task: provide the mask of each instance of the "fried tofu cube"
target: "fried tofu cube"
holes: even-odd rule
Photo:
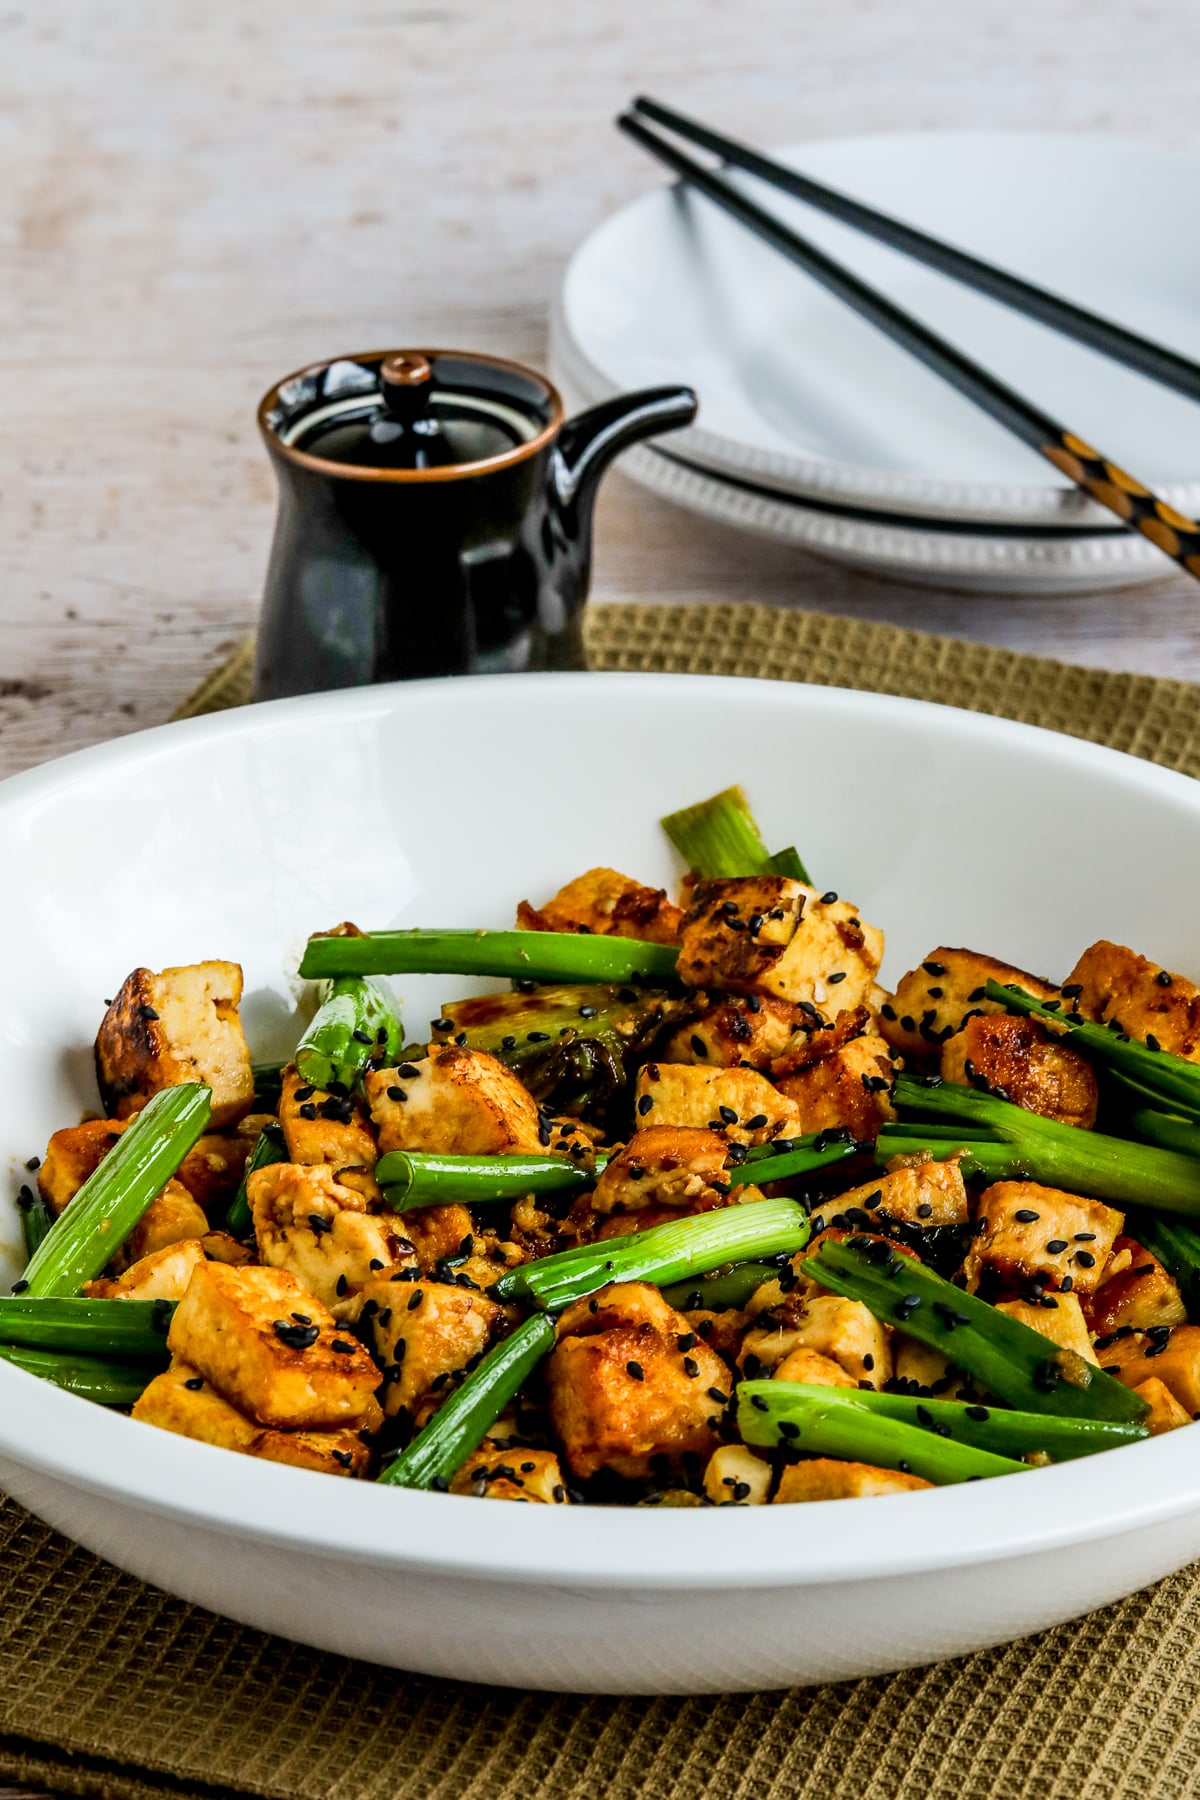
[[[663,1051],[665,1061],[685,1063],[695,1062],[718,1067],[752,1067],[763,1072],[789,1049],[796,1034],[804,1029],[808,1016],[790,1002],[768,995],[727,995],[686,1021],[668,1040]]]
[[[220,1230],[206,1232],[200,1241],[206,1260],[218,1262],[232,1266],[243,1266],[256,1260],[253,1250],[228,1233]]]
[[[940,1071],[944,1080],[987,1088],[1028,1111],[1088,1130],[1095,1124],[1099,1092],[1096,1074],[1084,1056],[1054,1039],[1037,1020],[1001,1014],[976,1016],[942,1045]]]
[[[431,1046],[427,1058],[404,1066],[413,1072],[402,1075],[396,1068],[368,1072],[364,1084],[382,1152],[409,1150],[488,1154],[519,1152],[543,1153],[537,1104],[518,1078],[500,1060],[487,1053],[451,1044]]]
[[[301,1165],[284,1163],[268,1165],[249,1176],[247,1191],[261,1262],[271,1267],[289,1270],[335,1314],[375,1276],[402,1267],[416,1267],[416,1257],[399,1215],[391,1212],[368,1213],[362,1194],[340,1184],[328,1164]]]
[[[387,1416],[413,1410],[428,1394],[436,1393],[483,1354],[503,1316],[501,1308],[480,1291],[436,1281],[396,1281],[377,1277],[362,1288],[358,1305],[358,1325],[383,1369],[382,1402]]]
[[[559,1320],[557,1342],[545,1366],[551,1424],[573,1474],[585,1479],[604,1469],[633,1478],[680,1466],[686,1457],[707,1460],[716,1449],[723,1415],[731,1392],[731,1374],[726,1364],[652,1286],[639,1283],[617,1283],[566,1309]]]
[[[758,1145],[782,1136],[801,1135],[800,1110],[763,1076],[750,1069],[720,1069],[693,1065],[647,1062],[639,1069],[636,1082],[635,1118],[638,1126],[633,1143],[650,1127],[663,1126],[708,1130],[735,1144]]]
[[[962,1030],[972,1016],[1002,1013],[1004,1009],[985,995],[987,981],[1019,985],[1042,1001],[1057,997],[1058,991],[1052,984],[1017,967],[969,949],[939,946],[916,968],[903,977],[891,999],[882,1005],[880,1030],[891,1046],[905,1056],[917,1059],[935,1059],[943,1042]]]
[[[1005,1286],[1022,1288],[1035,1281],[1049,1288],[1061,1289],[1064,1281],[1081,1297],[1092,1294],[1099,1286],[1116,1239],[1123,1226],[1123,1215],[1101,1203],[1031,1182],[1005,1180],[991,1185],[980,1198],[976,1224],[978,1234],[973,1240],[963,1265],[970,1291],[975,1291],[986,1272]]]
[[[801,1347],[793,1350],[775,1366],[772,1372],[773,1379],[810,1385],[857,1388],[857,1381],[842,1368],[833,1358],[807,1347]]]
[[[954,1365],[937,1349],[897,1331],[892,1338],[893,1378],[901,1391],[926,1393],[933,1396],[952,1399],[967,1397],[974,1393],[969,1375]]]
[[[209,1227],[206,1215],[185,1187],[173,1177],[150,1204],[125,1241],[114,1262],[124,1268],[163,1248],[203,1236]]]
[[[861,1463],[822,1458],[813,1458],[788,1467],[783,1472],[773,1503],[793,1503],[881,1496],[927,1489],[935,1484],[913,1475]]]
[[[451,1479],[450,1492],[484,1498],[559,1505],[568,1503],[568,1495],[557,1453],[545,1449],[524,1447],[514,1448],[487,1436]]]
[[[214,961],[155,971],[138,967],[126,979],[103,1018],[96,1042],[96,1068],[106,1112],[120,1118],[129,1117],[161,1090],[188,1082],[205,1083],[212,1091],[211,1125],[218,1130],[233,1124],[250,1110],[255,1095],[251,1062],[238,1011],[243,985],[242,969],[235,962]]]
[[[1135,1390],[1151,1376],[1160,1380],[1191,1419],[1200,1414],[1200,1326],[1185,1324],[1173,1328],[1165,1339],[1136,1332],[1098,1350],[1101,1367]]]
[[[1192,1418],[1161,1380],[1152,1376],[1139,1383],[1134,1390],[1150,1407],[1150,1411],[1141,1422],[1145,1425],[1150,1435],[1157,1435],[1193,1423]]]
[[[1092,1299],[1090,1311],[1091,1328],[1097,1336],[1104,1336],[1126,1325],[1140,1330],[1186,1323],[1187,1313],[1178,1284],[1159,1260],[1133,1238],[1119,1235],[1114,1244],[1110,1267]]]
[[[613,869],[598,866],[571,881],[540,908],[534,909],[527,900],[519,904],[516,923],[520,929],[612,935],[667,944],[677,943],[683,914],[668,898],[665,890],[646,887]]]
[[[138,1259],[121,1275],[115,1278],[100,1278],[85,1284],[84,1292],[88,1297],[146,1300],[182,1300],[195,1268],[205,1262],[205,1253],[200,1239],[193,1238],[167,1245]]]
[[[151,1382],[133,1408],[133,1418],[192,1439],[259,1458],[337,1475],[364,1475],[371,1453],[355,1428],[289,1431],[266,1429],[237,1410],[191,1365],[178,1361]]]
[[[1152,1038],[1164,1050],[1200,1063],[1200,989],[1190,981],[1126,947],[1103,939],[1082,953],[1063,990],[1074,994],[1076,1007],[1084,1017],[1102,1024],[1112,1023],[1131,1036],[1147,1042]]]
[[[1098,1361],[1079,1300],[1073,1291],[1045,1296],[1051,1304],[1022,1301],[997,1302],[996,1309],[1039,1333],[1053,1343],[1094,1364]]]
[[[259,1267],[234,1268],[207,1262],[195,1268],[189,1286],[172,1319],[168,1340],[172,1354],[204,1376],[230,1404],[258,1423],[287,1430],[355,1425],[375,1429],[382,1417],[374,1392],[380,1380],[377,1368],[360,1344],[343,1334],[331,1312],[288,1271]]]
[[[717,1505],[762,1505],[768,1500],[774,1472],[770,1463],[743,1444],[728,1444],[720,1447],[709,1460],[704,1476],[704,1489],[708,1499]]]
[[[279,1115],[290,1163],[315,1165],[325,1163],[335,1168],[361,1167],[372,1171],[378,1156],[377,1146],[365,1114],[357,1100],[331,1095],[302,1081],[294,1064],[283,1071]]]
[[[876,1388],[882,1387],[892,1375],[892,1360],[888,1329],[860,1302],[825,1293],[817,1293],[805,1300],[798,1321],[792,1348],[814,1350],[836,1362],[855,1383],[865,1382]]]
[[[874,1033],[857,1037],[832,1053],[778,1080],[778,1091],[796,1104],[802,1134],[836,1127],[849,1129],[858,1140],[874,1139],[881,1125],[897,1116],[889,1095],[896,1076],[885,1040]]]
[[[241,1121],[236,1129],[229,1133],[204,1133],[176,1171],[176,1177],[188,1190],[209,1216],[223,1216],[241,1181],[247,1159],[265,1124],[273,1122],[273,1114],[251,1114]]]
[[[37,1175],[38,1190],[51,1213],[57,1217],[119,1139],[126,1122],[106,1119],[92,1119],[75,1126],[61,1129],[51,1135]]]
[[[697,881],[682,927],[678,974],[688,986],[775,996],[826,1014],[830,1007],[853,1008],[870,998],[883,954],[883,934],[860,919],[854,907],[843,901],[824,901],[817,890],[801,882],[777,876]]]
[[[874,1221],[901,1221],[921,1229],[967,1223],[969,1215],[967,1192],[959,1164],[955,1160],[933,1161],[902,1167],[828,1201],[825,1210],[831,1218],[848,1220],[850,1225],[869,1229]]]
[[[602,1214],[639,1212],[649,1207],[677,1207],[689,1211],[699,1202],[714,1205],[725,1199],[728,1141],[711,1130],[657,1125],[638,1130],[628,1145],[611,1158],[598,1179],[592,1201],[595,1212]],[[723,1190],[718,1194],[714,1182]]]

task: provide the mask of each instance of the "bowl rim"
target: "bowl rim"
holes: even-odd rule
[[[892,1497],[884,1531],[863,1530],[863,1516],[847,1502],[825,1502],[803,1531],[789,1507],[738,1511],[741,1525],[722,1520],[723,1509],[675,1509],[668,1538],[656,1508],[509,1508],[501,1534],[467,1531],[466,1498],[331,1481],[317,1474],[230,1454],[103,1410],[0,1361],[0,1470],[27,1472],[107,1500],[223,1534],[266,1541],[302,1552],[441,1577],[566,1586],[582,1593],[813,1585],[943,1570],[1095,1542],[1169,1520],[1200,1505],[1200,1463],[1178,1433],[1033,1472],[1024,1484],[993,1482]],[[21,812],[55,789],[152,762],[159,754],[222,738],[288,730],[290,721],[350,712],[358,722],[411,705],[471,703],[472,690],[509,688],[522,709],[537,692],[610,689],[616,705],[685,689],[695,703],[753,696],[758,708],[810,708],[852,725],[855,718],[895,719],[953,742],[970,737],[999,753],[1018,747],[1171,803],[1200,824],[1200,785],[1181,774],[1108,748],[1013,721],[903,697],[755,678],[614,672],[492,676],[386,685],[286,699],[167,724],[60,758],[0,782],[0,841]]]

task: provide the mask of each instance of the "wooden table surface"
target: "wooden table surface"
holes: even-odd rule
[[[309,0],[116,0],[91,8],[72,0],[0,1],[0,545],[0,774],[163,718],[252,623],[269,540],[274,490],[253,425],[254,403],[272,377],[329,353],[376,344],[435,341],[542,359],[547,303],[572,246],[605,215],[658,180],[657,172],[611,129],[612,114],[640,87],[765,142],[903,127],[1042,127],[1123,131],[1194,149],[1200,9],[1186,0],[1132,9],[1076,0],[616,0],[343,0],[336,6]],[[893,621],[1102,664],[1200,678],[1200,595],[1186,577],[1096,599],[980,598],[899,587],[698,521],[611,476],[598,512],[594,598],[675,601],[739,597]]]

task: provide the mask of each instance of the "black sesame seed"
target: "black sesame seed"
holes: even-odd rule
[[[338,1274],[335,1289],[338,1297],[342,1297],[348,1292],[348,1281],[344,1272]]]
[[[287,1347],[298,1350],[304,1350],[313,1346],[319,1338],[319,1328],[315,1325],[305,1325],[284,1320],[277,1320],[272,1324],[276,1334]]]
[[[1156,980],[1159,985],[1165,987],[1170,986],[1172,982],[1172,977],[1170,973],[1164,969],[1159,971],[1156,976]]]
[[[351,1035],[354,1041],[366,1045],[370,1045],[373,1041],[370,1033],[364,1030],[355,1028]]]
[[[1020,1223],[1030,1223],[1037,1222],[1040,1218],[1040,1213],[1027,1208],[1023,1208],[1016,1211],[1013,1216],[1016,1221]]]
[[[707,1391],[709,1397],[719,1404],[724,1405],[728,1404],[729,1396],[716,1386],[711,1386]]]
[[[1057,1238],[1047,1241],[1045,1246],[1046,1252],[1050,1254],[1058,1254],[1064,1251],[1068,1248],[1067,1240]]]
[[[196,1376],[185,1381],[183,1385],[188,1391],[197,1392],[202,1390],[204,1386],[204,1380],[201,1376]]]
[[[353,1354],[355,1349],[355,1345],[344,1340],[334,1338],[331,1342],[330,1348],[335,1352],[345,1354]]]
[[[751,1405],[757,1410],[765,1412],[769,1410],[768,1402],[763,1396],[756,1394],[751,1396]]]
[[[862,1362],[864,1369],[869,1372],[873,1371],[875,1364],[875,1360],[872,1353],[868,1352],[862,1356]]]
[[[411,1296],[407,1304],[407,1310],[411,1312],[417,1308],[421,1303],[423,1299],[423,1289],[417,1289]]]
[[[635,1380],[641,1382],[645,1380],[645,1375],[644,1370],[640,1363],[635,1360],[630,1360],[626,1365],[627,1373]]]
[[[160,1015],[153,1007],[145,1003],[141,1003],[136,1009],[138,1016],[145,1021],[157,1021]]]
[[[762,1128],[768,1124],[768,1115],[761,1113],[755,1115],[745,1123],[746,1130],[757,1130]]]
[[[698,1363],[691,1356],[684,1356],[683,1366],[685,1373],[688,1377],[693,1379],[698,1377],[700,1372]]]
[[[922,967],[926,973],[936,978],[946,975],[946,966],[937,961],[931,960],[923,962]]]
[[[827,976],[826,979],[829,985],[836,985],[846,979],[846,971],[838,971]]]
[[[1096,1259],[1094,1255],[1089,1252],[1080,1250],[1075,1252],[1074,1259],[1081,1267],[1087,1268],[1091,1268],[1095,1266]]]
[[[915,1022],[911,1015],[906,1014],[901,1017],[900,1021],[903,1031],[912,1032],[916,1030]]]
[[[652,1109],[654,1103],[652,1096],[645,1094],[639,1098],[637,1108],[639,1115],[644,1116]]]

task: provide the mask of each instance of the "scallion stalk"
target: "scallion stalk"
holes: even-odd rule
[[[374,1170],[388,1206],[395,1211],[452,1203],[473,1204],[518,1200],[526,1195],[571,1192],[592,1186],[607,1159],[603,1152],[597,1156],[594,1171],[560,1155],[508,1155],[486,1156],[397,1151],[383,1155]]]
[[[952,1438],[944,1438],[917,1425],[855,1403],[855,1397],[841,1398],[842,1390],[771,1380],[740,1383],[738,1388],[737,1427],[747,1443],[774,1446],[782,1443],[811,1454],[859,1462],[912,1474],[940,1485],[1027,1471],[1024,1463]]]
[[[318,935],[310,938],[298,971],[302,977],[315,979],[341,976],[416,973],[473,975],[565,983],[626,982],[637,979],[660,981],[673,979],[678,955],[676,947],[615,936],[531,931],[411,929],[368,933],[357,936]]]
[[[302,1081],[327,1091],[333,1082],[352,1089],[369,1060],[387,1065],[395,1060],[403,1045],[402,1025],[392,1000],[375,981],[359,976],[345,976],[332,980],[329,993],[307,1027],[297,1047],[294,1061]]]
[[[0,1359],[83,1398],[103,1405],[126,1408],[133,1406],[156,1373],[145,1364],[118,1361],[82,1355],[0,1344]]]
[[[175,1307],[173,1302],[128,1300],[117,1298],[33,1298],[23,1295],[0,1297],[0,1344],[101,1356],[112,1355],[166,1360],[165,1339]]]
[[[253,1219],[248,1198],[248,1178],[259,1169],[289,1160],[283,1128],[274,1121],[263,1128],[247,1159],[239,1186],[226,1216],[224,1230],[238,1238],[244,1238],[253,1228]]]

